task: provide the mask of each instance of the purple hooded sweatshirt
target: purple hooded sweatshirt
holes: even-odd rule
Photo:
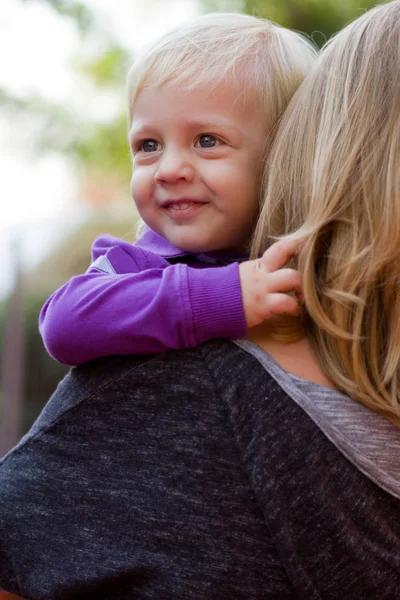
[[[235,338],[244,337],[246,327],[239,276],[238,262],[248,257],[234,257],[226,252],[202,253],[184,253],[148,228],[134,245],[108,235],[98,237],[92,247],[92,264],[85,274],[73,277],[47,300],[40,314],[39,327],[46,349],[54,359],[67,365],[76,366],[92,359],[108,355],[157,353],[169,349],[189,348],[218,337]]]

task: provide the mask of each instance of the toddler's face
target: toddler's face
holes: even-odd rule
[[[129,134],[133,157],[132,195],[141,216],[147,225],[178,248],[191,252],[203,252],[225,249],[242,250],[249,240],[257,214],[258,204],[257,173],[267,134],[257,102],[240,98],[240,86],[226,83],[214,92],[201,89],[188,91],[174,86],[146,87],[139,94],[134,107],[132,127]]]

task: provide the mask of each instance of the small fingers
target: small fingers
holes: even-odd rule
[[[287,292],[294,291],[299,300],[303,299],[300,273],[294,269],[286,268],[272,272],[267,275],[267,289],[269,293]]]
[[[291,297],[286,294],[277,293],[275,294],[271,294],[268,299],[268,309],[269,317],[278,315],[283,314],[294,316],[299,316],[301,313],[301,307],[295,298]]]
[[[272,272],[282,268],[288,263],[290,259],[298,253],[303,244],[303,240],[288,240],[284,239],[276,242],[264,252],[263,256],[259,259],[262,266],[270,272]]]

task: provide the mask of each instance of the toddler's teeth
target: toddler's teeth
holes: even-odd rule
[[[170,205],[173,210],[184,210],[190,207],[191,203],[173,203]]]

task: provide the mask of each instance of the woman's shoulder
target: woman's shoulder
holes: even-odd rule
[[[87,411],[104,415],[112,412],[112,419],[125,418],[127,414],[137,415],[141,412],[148,415],[152,410],[167,411],[172,404],[182,405],[182,398],[195,414],[206,403],[218,410],[218,399],[222,379],[228,381],[232,376],[232,370],[240,365],[240,354],[245,355],[233,343],[226,340],[217,340],[189,350],[171,350],[160,354],[113,356],[100,358],[71,369],[66,376],[59,384],[31,429],[10,453],[14,453],[46,432],[55,428],[61,423],[68,423],[71,428],[78,427],[80,416]]]
[[[178,391],[189,387],[194,383],[200,387],[209,385],[215,379],[231,379],[233,373],[237,376],[252,363],[256,362],[249,354],[245,352],[230,340],[219,339],[210,341],[191,349],[171,350],[162,353],[154,354],[104,357],[90,362],[76,368],[72,369],[62,385],[70,389],[75,387],[80,395],[98,393],[106,387],[120,386],[126,384],[131,387],[134,382],[139,388],[148,391],[163,387],[174,379],[179,383]]]

